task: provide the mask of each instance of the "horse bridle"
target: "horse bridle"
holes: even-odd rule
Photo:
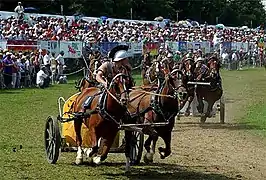
[[[115,99],[113,100],[115,100],[122,106],[124,106],[118,98],[118,97],[121,98],[121,96],[125,93],[129,93],[127,92],[129,91],[126,87],[125,83],[123,83],[123,89],[125,90],[119,93],[116,93],[116,95],[113,95],[110,91],[111,88],[114,87],[116,79],[120,77],[121,78],[128,78],[129,76],[122,73],[118,73],[120,74],[115,75],[112,79],[110,83],[108,88],[105,88],[106,92],[111,96],[113,96],[111,97]],[[127,98],[128,98],[128,94],[127,94]]]
[[[174,91],[174,98],[180,100],[178,101],[182,101],[184,98],[182,97],[186,96],[183,94],[188,94],[183,92],[178,92],[179,89],[182,88],[186,89],[184,85],[182,84],[177,87],[175,87],[175,84],[171,83],[171,80],[170,83],[173,87]],[[174,79],[173,76],[174,73],[179,72],[181,71],[178,69],[174,69],[169,75],[171,76],[169,77]],[[181,82],[183,81],[181,80],[180,80]]]

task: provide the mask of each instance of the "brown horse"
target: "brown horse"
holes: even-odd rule
[[[194,59],[188,58],[183,60],[180,66],[180,68],[183,74],[182,79],[184,85],[186,89],[188,94],[187,98],[188,104],[188,106],[185,112],[185,116],[189,116],[190,114],[190,112],[191,104],[194,98],[194,93],[195,91],[194,86],[188,85],[189,80],[190,81],[194,81],[194,74],[195,64],[193,60]]]
[[[219,73],[219,70],[221,66],[219,61],[217,58],[213,57],[211,57],[208,62],[207,65],[209,69],[209,70],[205,79],[206,82],[210,82],[210,86],[204,86],[199,85],[196,89],[197,99],[199,104],[197,108],[199,112],[200,114],[201,112],[201,122],[203,123],[206,121],[207,117],[211,117],[211,113],[213,106],[216,101],[220,99],[223,93],[221,81]],[[208,104],[207,112],[205,114],[203,111],[204,107],[203,100],[204,99]]]
[[[146,140],[145,145],[147,152],[146,158],[144,160],[148,159],[152,159],[154,154],[157,140],[159,136],[164,140],[165,144],[165,148],[159,147],[158,149],[162,159],[170,155],[171,151],[171,134],[175,121],[175,117],[179,111],[179,106],[186,101],[184,101],[186,94],[186,89],[184,88],[181,80],[177,78],[177,71],[165,75],[165,79],[163,83],[159,86],[157,93],[149,92],[141,90],[135,90],[130,93],[130,102],[128,106],[128,110],[130,114],[133,119],[137,119],[136,122],[146,124],[158,123],[163,122],[165,126],[158,127],[145,126],[142,131],[150,137]],[[153,140],[153,145],[152,150],[149,146]]]
[[[76,140],[78,147],[77,155],[76,160],[76,164],[81,164],[83,161],[83,156],[84,154],[91,158],[94,163],[97,164],[106,159],[109,151],[118,131],[119,126],[121,118],[126,112],[126,107],[128,100],[128,93],[127,84],[128,76],[124,74],[120,73],[115,76],[112,80],[108,89],[104,87],[102,91],[98,88],[94,87],[84,89],[79,96],[78,96],[74,105],[74,112],[80,112],[76,114],[77,118],[74,122],[74,124],[76,135]],[[83,150],[82,146],[81,128],[82,122],[88,127],[89,131],[89,135],[88,137],[91,143],[90,148],[86,148]],[[99,148],[98,146],[98,140],[102,137],[101,143]],[[84,107],[84,103],[86,106],[86,112]]]

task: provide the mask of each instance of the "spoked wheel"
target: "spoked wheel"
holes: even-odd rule
[[[61,144],[61,137],[60,133],[57,119],[54,118],[50,116],[47,119],[45,127],[45,131],[44,135],[45,139],[45,148],[47,161],[51,164],[55,164],[57,161],[59,156],[59,152]]]
[[[137,132],[133,131],[135,132],[131,132],[133,133],[132,139],[130,145],[131,146],[130,149],[130,161],[131,165],[137,165],[139,164],[142,157],[143,148],[144,140],[144,134]]]

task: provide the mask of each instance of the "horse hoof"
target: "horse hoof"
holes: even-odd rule
[[[84,148],[84,153],[88,159],[89,158],[92,157],[93,153],[92,154],[93,149],[91,148],[86,148],[85,150]]]
[[[101,162],[101,156],[95,156],[97,157],[93,157],[93,163],[97,165],[99,165]]]
[[[160,157],[161,159],[165,159],[165,156],[162,154],[160,154]]]
[[[83,163],[83,159],[79,158],[76,158],[75,164],[77,165],[81,165]]]
[[[153,155],[155,154],[151,153],[146,153],[144,157],[144,162],[147,164],[153,163]]]
[[[200,123],[205,123],[207,118],[206,116],[201,116]]]

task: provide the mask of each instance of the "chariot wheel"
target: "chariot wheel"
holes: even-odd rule
[[[51,116],[50,115],[47,119],[45,127],[45,131],[44,135],[46,156],[47,161],[51,164],[55,164],[57,161],[58,160],[61,143],[61,137],[59,129],[59,127],[57,119],[56,119]]]
[[[220,123],[224,124],[225,122],[225,101],[223,95],[220,100]]]
[[[135,132],[132,132],[133,135],[131,140],[130,153],[130,161],[131,165],[137,165],[139,164],[142,157],[143,148],[144,140],[144,134],[137,132],[133,131]]]

